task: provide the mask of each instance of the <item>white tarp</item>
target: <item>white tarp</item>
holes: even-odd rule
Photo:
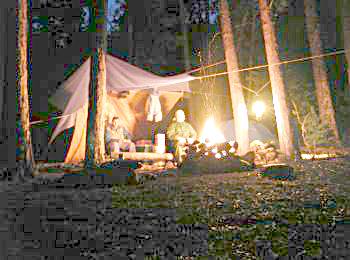
[[[113,56],[106,54],[106,85],[107,91],[116,92],[157,88],[162,91],[181,92],[189,92],[190,90],[188,82],[197,78],[185,73],[173,76],[159,76],[141,69]],[[75,125],[76,113],[78,110],[83,108],[88,101],[88,94],[90,81],[91,63],[91,58],[88,58],[62,85],[50,99],[50,102],[63,111],[63,118],[60,119],[53,133],[49,142],[50,143],[63,131]]]

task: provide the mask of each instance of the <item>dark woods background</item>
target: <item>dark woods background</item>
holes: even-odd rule
[[[123,1],[109,0],[110,8],[108,43],[108,52],[127,60],[131,63],[160,75],[168,75],[184,72],[188,63],[191,68],[224,60],[224,55],[217,16],[217,0],[183,0],[185,13],[181,13],[179,0],[133,0]],[[70,0],[53,1],[47,0],[31,0],[30,66],[29,91],[31,102],[31,121],[45,119],[55,111],[48,103],[48,98],[57,88],[89,55],[94,46],[96,34],[93,24],[89,23],[89,7],[92,1]],[[1,148],[3,161],[15,159],[15,148],[10,145],[15,143],[15,70],[15,40],[16,35],[15,22],[16,16],[15,7],[2,2],[13,2],[1,0],[0,25],[0,78]],[[266,64],[265,52],[256,0],[241,0],[239,1],[228,1],[231,6],[231,15],[236,47],[241,68],[262,64]],[[272,4],[273,18],[279,43],[281,60],[288,60],[310,55],[305,27],[303,0],[274,0]],[[193,93],[186,103],[190,119],[196,128],[200,130],[207,116],[212,113],[218,121],[230,119],[232,114],[226,75],[192,82]],[[311,63],[307,61],[282,66],[284,79],[289,92],[290,102],[297,101],[301,113],[307,114],[316,103],[315,99]],[[339,128],[344,135],[349,126],[348,106],[349,92],[345,55],[338,55],[325,58]],[[343,8],[343,0],[321,0],[319,6],[323,51],[328,52],[343,49],[343,29],[342,19],[343,11],[349,15],[350,11]],[[247,90],[245,94],[249,112],[254,100],[261,99],[268,103],[268,112],[262,122],[275,131],[274,113],[267,68],[240,73],[244,86],[256,92],[263,86],[267,86],[260,91],[258,96]],[[33,143],[36,160],[64,160],[63,148],[68,144],[71,129],[57,139],[50,152],[46,153],[47,141],[57,121],[33,125],[32,130]],[[225,63],[216,67],[196,73],[203,75],[226,71]],[[306,98],[307,102],[300,102],[301,97]],[[186,46],[188,50],[186,57]]]

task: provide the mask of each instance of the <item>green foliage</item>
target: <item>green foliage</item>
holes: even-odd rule
[[[288,97],[290,97],[290,102],[292,106],[292,113],[295,117],[297,121],[302,140],[305,146],[312,147],[329,143],[332,139],[330,135],[331,131],[326,125],[322,124],[318,113],[316,95],[314,86],[304,77],[299,76],[301,75],[305,75],[305,72],[299,73],[295,67],[292,69],[287,69],[284,74],[287,85],[287,89]],[[300,67],[300,71],[304,68]]]
[[[287,0],[271,0],[270,2],[271,10],[273,17],[277,18],[278,17],[282,15],[287,13],[288,11],[288,7],[289,1]]]
[[[349,111],[350,103],[350,93],[347,93],[348,89],[350,89],[349,86],[345,86],[345,92],[343,97],[341,97],[341,102],[337,105],[336,110],[338,115],[341,120],[338,121],[340,129],[342,129],[342,133],[343,143],[346,145],[350,145],[350,115]]]
[[[308,240],[304,242],[304,247],[307,254],[307,255],[312,256],[316,256],[320,254],[321,247],[320,246],[320,242],[318,241]]]
[[[310,110],[306,115],[304,118],[304,124],[303,126],[305,129],[304,143],[308,145],[313,147],[317,145],[324,144],[325,144],[330,141],[329,140],[330,130],[323,124],[322,124],[318,115],[315,110],[314,106],[310,105]]]

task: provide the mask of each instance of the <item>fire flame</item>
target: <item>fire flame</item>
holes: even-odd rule
[[[226,141],[225,138],[218,128],[216,126],[213,117],[210,117],[206,122],[204,128],[200,137],[200,141],[203,143],[205,143],[209,146],[219,143],[222,143]]]

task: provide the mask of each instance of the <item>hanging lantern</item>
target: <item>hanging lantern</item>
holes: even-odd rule
[[[265,103],[259,100],[257,101],[255,101],[252,107],[252,109],[255,114],[257,120],[260,120],[266,109]]]

